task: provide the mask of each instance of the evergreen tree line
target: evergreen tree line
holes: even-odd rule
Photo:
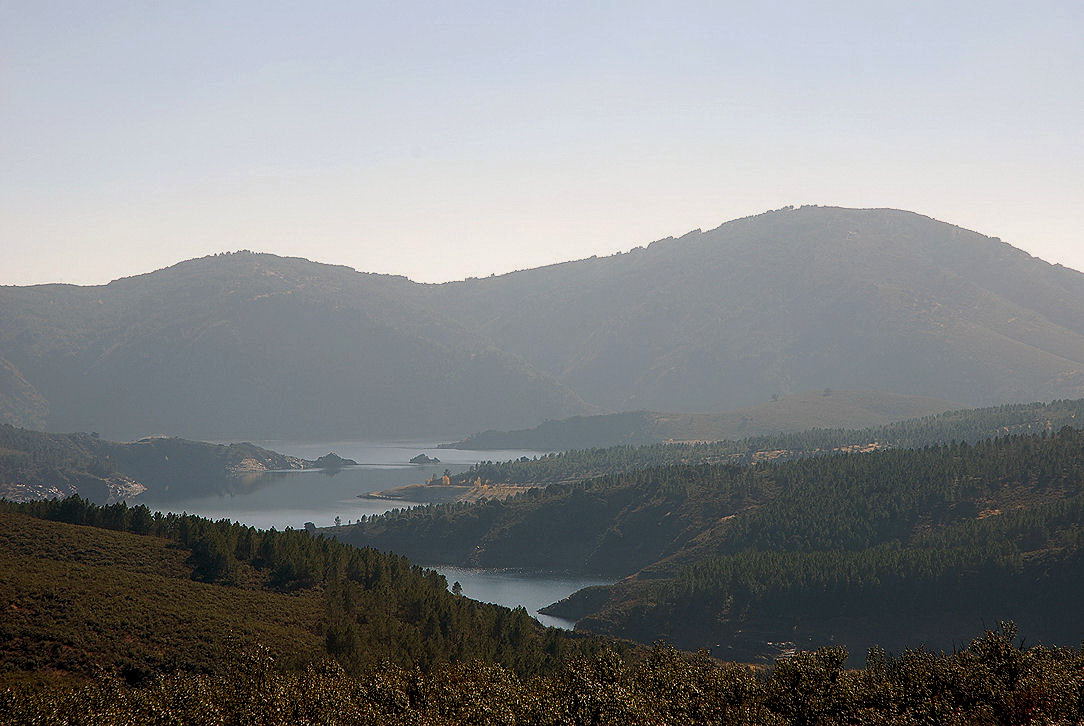
[[[958,410],[866,429],[817,429],[706,443],[675,443],[634,446],[628,445],[567,451],[500,462],[482,461],[468,471],[455,477],[456,483],[466,484],[479,479],[488,482],[523,484],[540,484],[580,479],[672,464],[731,462],[745,465],[759,459],[759,451],[785,458],[830,452],[852,447],[876,444],[882,448],[917,448],[956,441],[972,443],[985,439],[1017,434],[1031,435],[1055,431],[1065,426],[1084,429],[1084,399]]]
[[[0,500],[0,511],[18,512],[43,519],[165,538],[188,550],[193,579],[224,586],[261,587],[284,593],[320,591],[326,603],[325,639],[327,652],[353,673],[382,660],[426,670],[441,662],[471,660],[504,665],[523,676],[551,669],[566,655],[592,653],[605,647],[599,640],[539,626],[525,611],[481,603],[450,593],[443,575],[417,566],[402,556],[353,547],[332,538],[313,536],[302,530],[261,530],[226,520],[214,521],[193,515],[153,512],[143,505],[130,507],[123,503],[101,506],[77,497],[15,504]]]
[[[779,493],[747,514],[700,534],[698,544],[685,559],[695,560],[664,577],[624,587],[608,606],[583,624],[605,632],[667,635],[683,643],[710,634],[717,640],[746,625],[778,619],[777,633],[802,622],[830,629],[832,619],[851,618],[873,628],[893,628],[893,622],[924,621],[937,638],[950,639],[955,625],[1011,618],[1026,622],[1030,630],[1059,643],[1078,642],[1084,633],[1074,609],[1084,594],[1084,433],[1066,428],[1054,435],[1023,436],[915,450],[789,462],[760,471]],[[651,608],[626,606],[651,601]]]
[[[1060,431],[908,449],[798,459],[745,466],[729,464],[672,465],[595,478],[583,482],[552,484],[502,502],[429,506],[375,518],[337,532],[347,541],[399,551],[423,560],[438,553],[468,564],[529,567],[545,561],[554,567],[627,575],[643,569],[641,575],[585,597],[565,615],[586,617],[579,625],[590,630],[645,640],[666,636],[688,647],[721,643],[730,626],[771,616],[788,622],[868,615],[884,623],[891,613],[910,618],[945,612],[945,623],[957,615],[975,625],[1014,615],[1062,642],[1084,634],[1072,618],[1060,616],[1081,593],[1084,508],[1084,432],[1065,426]]]

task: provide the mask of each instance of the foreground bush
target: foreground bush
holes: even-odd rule
[[[987,633],[958,654],[937,654],[915,649],[895,658],[873,650],[863,670],[845,670],[846,651],[829,648],[781,659],[770,669],[753,669],[659,647],[631,661],[612,654],[571,661],[552,675],[521,679],[499,665],[452,664],[427,673],[388,665],[354,678],[330,661],[297,673],[281,673],[266,652],[250,653],[224,676],[172,674],[135,688],[110,678],[70,690],[10,689],[0,695],[0,722],[26,724],[348,724],[435,726],[467,724],[634,724],[671,725],[714,724],[818,724],[944,724],[948,725],[1077,724],[1084,720],[1084,653],[1077,649],[1021,646],[1011,625]]]

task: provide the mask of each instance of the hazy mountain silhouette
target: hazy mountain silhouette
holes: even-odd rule
[[[439,308],[565,382],[587,400],[612,410],[716,411],[763,402],[771,396],[823,388],[883,390],[977,404],[1084,396],[1084,273],[1045,263],[999,240],[906,211],[807,207],[775,211],[730,222],[716,229],[663,240],[625,254],[566,263],[490,278],[448,284],[426,289]]]
[[[296,259],[248,253],[208,257],[102,286],[50,285],[0,288],[0,354],[10,365],[0,377],[0,412],[6,420],[58,429],[98,430],[113,437],[161,433],[192,436],[297,437],[454,433],[533,426],[547,419],[620,410],[713,412],[764,402],[772,396],[826,388],[877,390],[977,404],[1084,396],[1084,274],[1044,262],[997,240],[907,211],[807,207],[770,212],[615,255],[438,286]]]
[[[0,422],[9,423],[20,426],[41,428],[45,424],[48,407],[47,402],[25,378],[15,366],[0,356]]]
[[[160,271],[92,287],[56,285],[0,289],[0,348],[49,403],[47,425],[54,430],[94,430],[116,438],[161,433],[207,437],[318,437],[410,434],[465,431],[499,418],[514,426],[535,423],[538,416],[563,416],[591,410],[566,387],[513,356],[493,348],[468,329],[412,303],[406,278],[359,273],[351,269],[262,254],[238,253],[188,261]]]
[[[960,407],[952,403],[932,398],[871,391],[823,391],[785,396],[759,405],[716,414],[691,413],[666,413],[643,411],[575,417],[546,422],[534,428],[512,431],[484,431],[453,443],[441,444],[441,448],[490,450],[517,449],[548,451],[672,442],[738,440],[751,437],[821,428],[872,427],[897,421],[940,413]]]

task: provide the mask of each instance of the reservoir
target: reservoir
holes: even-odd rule
[[[132,503],[142,503],[155,510],[185,512],[215,519],[226,518],[263,529],[303,528],[307,521],[323,527],[335,524],[336,516],[344,525],[363,516],[411,506],[408,502],[367,499],[357,495],[422,482],[445,471],[460,473],[479,461],[495,461],[537,456],[539,452],[514,450],[480,451],[438,449],[433,441],[352,441],[316,442],[260,441],[255,444],[285,454],[312,460],[332,451],[345,458],[356,460],[359,465],[334,471],[310,470],[247,474],[231,483],[230,490],[204,495],[172,498],[161,493]],[[511,607],[522,606],[544,625],[572,628],[573,622],[537,613],[538,609],[565,597],[579,589],[606,581],[577,576],[517,571],[475,569],[434,565],[447,579],[450,585],[458,580],[466,597]],[[419,452],[440,460],[439,464],[415,465],[407,462]]]

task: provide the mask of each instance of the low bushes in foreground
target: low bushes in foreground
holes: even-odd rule
[[[932,724],[956,725],[1077,724],[1084,720],[1084,651],[1074,648],[1024,647],[1012,625],[986,633],[961,652],[942,654],[915,649],[894,657],[874,650],[861,670],[845,669],[846,652],[838,647],[799,653],[764,669],[729,664],[659,646],[639,657],[624,659],[614,653],[572,660],[550,675],[521,679],[503,667],[478,663],[445,665],[428,673],[386,665],[354,678],[330,661],[299,672],[280,672],[265,651],[250,651],[223,675],[170,674],[135,688],[112,678],[64,691],[12,688],[0,694],[0,722],[36,724],[362,724],[434,726],[469,724],[650,724],[654,725],[735,724],[739,725]]]

